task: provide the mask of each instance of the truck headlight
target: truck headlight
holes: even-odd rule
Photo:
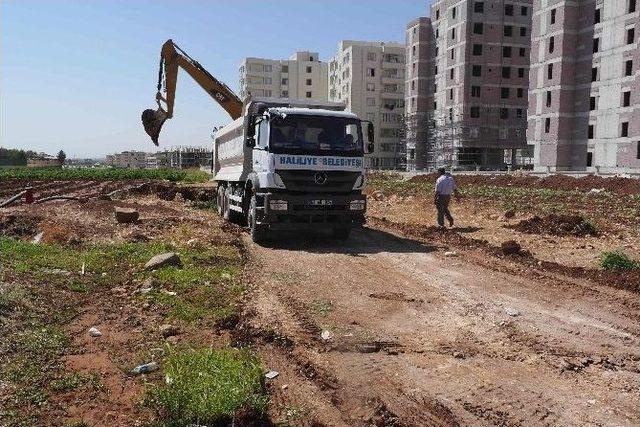
[[[365,200],[354,200],[350,202],[350,210],[354,210],[355,211],[360,210],[364,210],[366,205],[366,204]]]
[[[286,211],[288,208],[288,202],[284,200],[270,200],[269,205],[270,209],[274,211]]]

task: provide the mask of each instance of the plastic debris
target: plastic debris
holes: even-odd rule
[[[140,374],[144,374],[152,372],[158,370],[159,368],[158,364],[155,362],[151,362],[149,363],[143,364],[136,367],[130,372],[135,375]]]
[[[265,374],[265,378],[269,379],[273,379],[277,377],[279,374],[279,372],[272,370]]]

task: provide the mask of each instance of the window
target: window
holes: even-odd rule
[[[453,59],[454,59],[455,55],[455,48],[454,48],[450,50],[450,58]]]
[[[481,65],[473,65],[472,70],[472,76],[476,77],[480,77],[482,74],[482,69]]]
[[[367,76],[370,77],[375,77],[375,68],[368,68],[367,71]]]
[[[433,109],[436,110],[437,110],[437,102],[434,102],[433,105]]]
[[[624,92],[623,93],[623,107],[629,107],[631,103],[631,93],[630,91],[626,91]]]
[[[284,90],[281,93],[281,97],[284,98],[288,98],[289,95],[288,91]]]
[[[306,98],[312,98],[312,92],[308,91],[306,93]]]
[[[518,77],[520,78],[524,78],[525,76],[525,69],[523,68],[519,68],[518,71]]]
[[[508,58],[512,57],[511,56],[512,50],[511,46],[504,46],[503,49],[503,57]]]
[[[527,35],[527,28],[525,27],[520,27],[520,36],[522,37],[526,37]]]
[[[307,66],[306,69],[306,73],[312,73],[312,68],[311,66]]]
[[[516,109],[516,117],[520,119],[522,119],[524,115],[523,110],[524,109]]]
[[[474,12],[477,13],[484,13],[484,2],[482,1],[476,1],[474,4]]]
[[[552,25],[556,23],[556,10],[555,8],[551,10],[550,15],[550,24]]]
[[[289,79],[287,78],[282,78],[281,80],[281,84],[284,85],[288,85]]]
[[[311,86],[312,84],[312,79],[306,79],[306,84],[307,86]]]
[[[596,110],[596,97],[592,97],[594,96],[590,97],[590,111],[592,111]]]
[[[480,44],[474,44],[473,47],[473,55],[476,56],[481,56],[482,54],[482,45]]]
[[[635,41],[635,32],[634,28],[631,28],[627,30],[627,44],[633,44]]]
[[[454,91],[455,90],[451,89],[449,91],[449,99],[452,100],[453,100],[454,96]]]
[[[455,75],[455,70],[456,69],[452,68],[450,70],[450,79],[454,79]]]
[[[481,87],[479,86],[472,86],[471,89],[471,96],[474,97],[480,97],[481,95]]]
[[[509,67],[502,67],[502,77],[506,79],[509,79],[511,76],[511,68]]]
[[[455,7],[454,6],[451,10],[452,19],[455,19],[456,17],[457,12],[457,8]]]
[[[629,0],[628,14],[629,13],[634,13],[636,10],[636,0]]]
[[[592,70],[592,75],[591,80],[592,82],[596,82],[598,79],[598,67],[593,67]]]
[[[471,118],[479,118],[480,116],[480,107],[476,106],[472,106],[470,109],[470,114]]]
[[[593,41],[593,53],[597,53],[599,50],[599,38],[594,38]]]
[[[547,78],[548,80],[552,80],[553,78],[553,63],[549,63],[547,67]]]
[[[434,74],[436,74],[437,76],[438,72],[438,67],[439,66],[435,65],[434,70]]]
[[[415,90],[415,80],[414,80],[412,81],[411,82],[411,90]],[[369,90],[369,87],[367,87],[367,90]]]
[[[376,105],[375,98],[367,98],[366,101],[366,105],[369,106],[374,106]]]
[[[519,56],[521,57],[525,57],[526,55],[526,48],[523,47],[519,49]]]
[[[640,159],[640,141],[638,141],[637,144],[637,153],[636,158],[639,159]]]
[[[369,91],[375,91],[375,83],[367,83],[366,90]],[[416,81],[412,81],[412,85],[414,82]]]
[[[521,9],[521,15],[523,16],[527,16],[528,14],[528,7],[524,6],[522,6]]]
[[[483,34],[483,23],[474,23],[473,29],[473,33],[476,34]]]
[[[370,61],[375,61],[376,59],[376,53],[374,52],[368,52],[367,56],[367,60]]]
[[[436,11],[436,19],[437,21],[440,17],[440,11],[438,8]]]
[[[372,121],[372,122],[376,120],[376,114],[373,112],[367,112],[366,115],[367,120]]]
[[[592,167],[593,165],[593,152],[588,152],[587,155],[587,162],[586,166],[588,167]]]
[[[506,108],[501,108],[500,111],[500,118],[503,119],[508,119],[509,115],[509,110]]]
[[[551,118],[546,118],[545,121],[545,128],[544,132],[547,133],[551,132],[550,131],[551,123]]]
[[[551,91],[547,91],[546,94],[546,105],[547,107],[551,107],[552,101],[552,95]]]
[[[287,65],[282,65],[281,70],[282,73],[288,73],[289,71],[289,66]]]
[[[439,28],[436,28],[435,35],[436,38],[440,37],[439,36]]]
[[[629,135],[629,122],[622,122],[621,125],[621,137],[628,137]]]
[[[554,38],[553,36],[549,38],[548,49],[549,53],[553,53],[555,48],[555,36]]]
[[[270,90],[264,90],[264,96],[267,97],[271,97],[272,95],[272,91]]]
[[[513,14],[514,8],[512,4],[505,4],[505,13],[503,13],[507,16],[513,16]]]
[[[633,72],[633,61],[631,60],[627,60],[625,64],[625,76],[632,76]]]
[[[597,24],[601,22],[601,10],[602,9],[598,8],[595,10],[594,19],[594,24]]]
[[[411,56],[416,56],[416,46],[413,46],[411,49]]]
[[[504,35],[506,37],[511,37],[513,34],[513,27],[510,25],[505,25],[503,29]]]
[[[507,99],[509,98],[509,94],[510,92],[509,88],[507,88],[503,87],[502,89],[501,87],[501,99]]]
[[[456,30],[454,27],[451,31],[451,39],[454,40],[455,40],[456,36]]]
[[[594,125],[590,124],[588,127],[588,139],[593,139],[594,137],[594,131],[595,133]]]
[[[522,88],[517,88],[517,98],[523,98],[524,94],[524,89]]]

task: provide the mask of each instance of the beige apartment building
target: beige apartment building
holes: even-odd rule
[[[535,169],[544,172],[567,171],[581,171],[610,173],[640,171],[640,51],[638,41],[640,30],[640,17],[637,0],[535,0],[534,4],[528,139],[535,144]]]
[[[239,69],[240,75],[240,98],[244,100],[249,93],[255,97],[305,99],[309,99],[317,101],[326,101],[328,92],[327,81],[327,63],[319,60],[319,56],[317,52],[300,51],[295,53],[287,60],[278,60],[259,58],[245,58]]]
[[[524,163],[529,150],[526,139],[532,4],[532,0],[436,0],[430,6],[430,18],[418,18],[407,25],[407,80],[406,84],[408,165],[420,169],[431,169],[442,166],[464,169],[499,169]]]
[[[370,121],[374,123],[376,135],[374,153],[366,155],[366,167],[378,169],[404,169],[406,156],[405,147],[402,142],[404,106],[405,56],[405,44],[390,42],[374,42],[345,40],[339,43],[338,52],[329,62],[329,101],[345,103],[348,110],[358,115],[361,119]]]

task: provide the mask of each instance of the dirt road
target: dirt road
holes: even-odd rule
[[[492,268],[486,266],[486,254],[470,250],[451,257],[444,256],[445,249],[397,236],[386,231],[366,228],[344,243],[313,234],[295,244],[285,238],[262,248],[245,239],[254,264],[251,276],[256,285],[247,307],[252,314],[251,326],[264,338],[261,350],[267,368],[281,372],[271,384],[276,417],[293,424],[358,425],[639,425],[640,298],[634,293],[528,270],[506,260],[494,259]],[[329,340],[320,337],[329,330]]]

